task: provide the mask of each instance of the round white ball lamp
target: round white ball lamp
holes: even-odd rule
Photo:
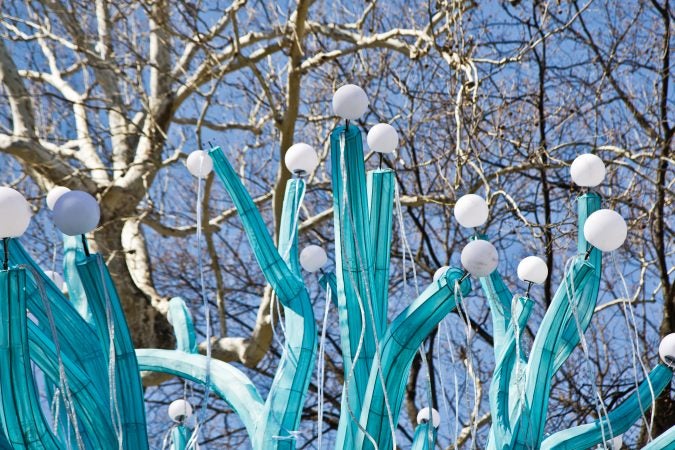
[[[521,260],[517,268],[517,272],[518,278],[522,281],[537,284],[543,284],[548,276],[548,268],[545,261],[541,258],[536,256],[529,256]]]
[[[70,192],[69,188],[62,186],[56,186],[50,190],[47,195],[46,200],[48,209],[53,211],[55,205],[59,198],[65,193]]]
[[[675,333],[671,333],[663,338],[659,346],[659,355],[661,359],[666,365],[675,370]]]
[[[440,415],[438,411],[433,408],[426,407],[421,409],[418,413],[417,417],[417,421],[418,425],[422,424],[422,423],[431,421],[434,428],[438,428],[440,424]]]
[[[602,209],[592,213],[585,222],[583,231],[585,239],[593,246],[604,252],[609,252],[617,249],[623,244],[627,236],[627,226],[625,221],[622,216],[613,210],[606,209]]]
[[[168,413],[169,417],[175,422],[183,422],[191,417],[193,412],[192,406],[186,400],[181,399],[173,401],[169,406]]]
[[[487,241],[483,240],[474,240],[465,246],[461,253],[461,263],[465,270],[475,277],[480,278],[490,275],[496,268],[498,264],[498,254],[494,245]]]
[[[456,219],[463,227],[470,228],[474,228],[484,224],[487,220],[489,212],[488,206],[485,200],[481,196],[474,194],[468,194],[459,198],[456,203],[453,212]]]
[[[449,266],[443,266],[438,269],[435,272],[433,276],[433,281],[439,281],[446,273],[449,269]]]
[[[56,203],[54,207],[54,220],[55,224],[60,231],[65,234],[71,236],[83,235],[95,229],[99,222],[100,218],[100,208],[98,203],[94,197],[87,193],[82,191],[71,191],[62,195]]]
[[[385,123],[380,123],[371,128],[367,135],[367,144],[370,149],[376,152],[386,154],[393,153],[398,145],[398,134],[393,126]]]
[[[618,435],[608,442],[609,445],[608,445],[611,450],[620,450],[623,445],[623,440],[622,435]]]
[[[14,238],[23,235],[30,223],[32,215],[30,205],[21,193],[9,187],[0,187],[0,238]]]
[[[586,187],[594,187],[600,184],[605,179],[606,169],[604,163],[596,154],[583,154],[578,156],[577,156],[571,165],[570,170],[572,181],[579,186]]]
[[[301,266],[308,272],[313,273],[321,269],[326,264],[328,260],[326,252],[322,247],[315,245],[310,245],[305,247],[300,254],[299,258]]]
[[[58,273],[50,270],[45,270],[44,273],[55,285],[61,292],[63,289],[64,284],[64,280],[62,276]]]
[[[319,162],[318,156],[315,150],[309,145],[305,143],[297,143],[288,148],[285,155],[284,160],[287,169],[292,173],[299,176],[304,176],[312,172],[318,166]]]
[[[195,150],[188,155],[186,162],[186,166],[189,172],[194,176],[200,178],[206,178],[213,169],[213,161],[206,151],[200,150]]]
[[[360,87],[352,84],[348,84],[341,87],[334,93],[332,101],[333,110],[336,115],[346,120],[355,120],[360,118],[368,109],[369,102],[366,92]]]

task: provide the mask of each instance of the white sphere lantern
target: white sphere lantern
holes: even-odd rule
[[[370,149],[377,152],[386,154],[393,153],[398,145],[398,134],[393,126],[385,123],[379,123],[370,129],[367,135],[367,144]]]
[[[449,266],[443,266],[438,269],[435,272],[433,276],[433,281],[439,281],[446,273],[449,269]]]
[[[488,206],[485,200],[481,196],[474,194],[468,194],[459,198],[456,203],[453,212],[456,219],[463,227],[470,228],[474,228],[484,224],[487,220],[489,212]]]
[[[596,154],[583,154],[578,156],[577,156],[571,165],[570,170],[572,181],[579,186],[586,187],[594,187],[600,184],[605,179],[606,169],[604,163]]]
[[[318,271],[326,264],[328,260],[326,252],[322,247],[315,245],[309,245],[302,250],[299,257],[301,266],[307,271],[311,273]]]
[[[50,270],[45,270],[44,273],[55,285],[61,292],[63,289],[64,284],[64,280],[62,276],[58,273]]]
[[[21,193],[9,187],[0,187],[0,238],[14,238],[23,235],[30,223],[32,215],[30,205]]]
[[[585,239],[593,246],[604,252],[609,252],[617,249],[623,244],[627,236],[627,226],[625,221],[622,216],[613,210],[606,209],[602,209],[592,213],[585,222],[583,231]]]
[[[461,253],[461,264],[471,275],[477,278],[485,277],[491,274],[496,268],[498,264],[498,254],[494,245],[487,241],[483,240],[474,240],[465,246]]]
[[[543,284],[548,276],[548,268],[545,261],[541,258],[536,256],[529,256],[521,260],[517,268],[517,275],[520,280],[526,282],[530,282],[536,284]]]
[[[348,84],[341,87],[334,93],[332,101],[333,110],[336,115],[347,120],[355,120],[360,118],[368,109],[369,102],[366,92],[360,87],[352,84]]]
[[[440,415],[438,411],[433,408],[426,407],[421,409],[418,413],[417,417],[417,421],[418,425],[420,425],[425,422],[429,422],[430,420],[434,428],[438,428],[440,424]]]
[[[319,162],[318,156],[315,150],[309,145],[305,143],[297,143],[288,148],[285,155],[284,160],[286,166],[289,171],[299,176],[303,176],[309,174],[318,166]]]
[[[182,422],[188,419],[192,416],[193,411],[192,407],[188,401],[182,399],[173,401],[169,406],[168,411],[169,417],[175,422]]]
[[[71,191],[69,188],[62,186],[56,186],[50,190],[47,195],[46,200],[47,205],[49,210],[53,210],[56,203],[61,196],[66,193]]]
[[[70,236],[75,236],[85,234],[95,229],[99,222],[100,218],[100,208],[95,198],[86,192],[80,191],[71,191],[62,195],[56,203],[54,207],[54,222],[58,229],[63,233]]]
[[[659,355],[662,361],[668,366],[673,369],[675,369],[675,333],[671,333],[663,338],[659,346]]]
[[[186,162],[187,170],[194,176],[200,178],[206,178],[213,169],[213,161],[206,151],[200,150],[195,150],[188,155]]]
[[[617,435],[619,436],[615,436],[612,440],[608,441],[608,447],[612,450],[620,450],[623,445],[623,440],[622,435]]]

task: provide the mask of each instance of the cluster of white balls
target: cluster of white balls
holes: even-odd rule
[[[100,219],[100,209],[98,203],[94,197],[84,191],[74,191],[58,185],[47,194],[47,202],[48,208],[53,211],[53,217],[56,227],[62,232],[67,235],[73,236],[85,234],[96,228]],[[32,215],[30,205],[23,195],[14,189],[7,187],[0,187],[0,217],[11,219],[0,221],[0,238],[15,238],[23,235],[29,226]]]

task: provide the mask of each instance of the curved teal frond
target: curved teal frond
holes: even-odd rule
[[[361,418],[361,424],[377,443],[380,449],[392,448],[391,435],[384,393],[386,392],[395,425],[397,423],[405,392],[407,376],[400,376],[408,373],[415,354],[425,339],[444,317],[456,307],[455,283],[462,278],[464,271],[451,267],[440,280],[434,282],[416,299],[393,320],[380,343],[382,359],[380,363],[385,386],[383,387],[377,367],[373,366],[368,380]],[[373,445],[363,432],[359,431],[354,448],[371,449]],[[466,278],[461,285],[462,295],[467,295],[470,289],[470,281]]]
[[[608,431],[612,429],[612,434],[616,436],[625,433],[646,411],[653,401],[651,390],[652,388],[656,397],[671,383],[673,375],[672,370],[660,363],[650,372],[649,377],[651,384],[651,389],[648,381],[644,380],[634,392],[618,406],[609,412],[608,416],[594,422],[578,426],[552,434],[542,442],[541,450],[573,450],[592,447],[603,442],[603,428],[605,435],[605,440],[608,439]],[[641,409],[641,405],[645,408],[645,412]]]
[[[642,450],[675,450],[675,426],[673,426],[656,438],[651,442],[644,446]]]
[[[281,247],[288,256],[286,260],[280,255],[254,203],[220,148],[216,146],[209,153],[213,160],[216,173],[230,195],[242,221],[253,251],[267,281],[271,285],[284,308],[286,336],[284,350],[263,409],[263,418],[252,439],[254,447],[262,449],[281,448],[295,448],[295,435],[301,419],[302,407],[314,368],[317,339],[313,309],[306,289],[299,275],[300,270],[297,261],[297,222],[296,217],[300,196],[304,191],[304,185],[298,180],[291,180],[287,186],[283,209],[284,213]]]
[[[147,449],[148,445],[145,414],[144,393],[133,345],[120,300],[108,269],[99,254],[93,254],[77,263],[77,269],[88,299],[100,345],[104,348],[104,353],[108,354],[110,339],[108,323],[108,314],[114,329],[113,339],[115,358],[115,374],[118,402],[121,417],[125,448],[131,450],[138,450]]]
[[[430,421],[428,421],[420,424],[416,427],[411,448],[411,450],[433,450],[435,446],[437,434],[437,429],[433,427]]]
[[[16,239],[10,239],[9,254],[11,263],[30,267],[31,271],[27,273],[27,282],[26,286],[28,309],[36,318],[43,332],[49,335],[50,331],[48,327],[49,320],[42,300],[38,283],[43,287],[49,301],[52,314],[57,327],[58,338],[61,350],[65,354],[89,375],[103,397],[108,398],[107,359],[98,343],[92,337],[95,333],[95,329],[82,318],[71,303],[45,274]],[[38,274],[39,280],[34,280],[34,273]]]
[[[176,349],[189,353],[198,353],[198,347],[194,327],[189,309],[187,307],[184,300],[180,297],[174,297],[169,302],[169,307],[167,316],[170,320],[176,340]]]
[[[63,261],[63,268],[64,280],[68,289],[68,298],[83,319],[92,325],[93,318],[88,305],[88,301],[77,270],[77,263],[85,259],[85,254],[81,236],[70,236],[63,234],[63,246],[64,250]]]
[[[230,364],[217,360],[211,360],[210,384],[209,389],[226,402],[237,414],[244,425],[251,439],[255,436],[257,425],[262,417],[263,411],[263,401],[256,388],[247,376]],[[165,373],[180,377],[204,385],[206,382],[207,358],[199,354],[187,354],[178,350],[138,349],[136,354],[140,370]]]
[[[9,270],[0,272],[0,366],[4,368],[0,373],[0,420],[4,434],[14,449],[37,449],[54,450],[65,448],[53,434],[40,406],[40,399],[31,367],[27,329],[26,296],[26,270],[22,268],[12,268]]]
[[[550,392],[552,378],[554,374],[554,358],[560,344],[558,331],[568,322],[573,320],[569,301],[580,302],[580,296],[584,292],[583,287],[593,275],[595,269],[593,265],[582,259],[576,259],[569,272],[565,274],[563,282],[557,291],[542,321],[534,341],[528,362],[525,392],[525,403],[515,418],[511,418],[512,428],[512,436],[511,447],[522,448],[532,447],[537,448],[541,442]],[[568,295],[574,291],[575,298],[570,299]]]
[[[110,412],[107,397],[101,396],[99,390],[93,383],[91,378],[66,355],[62,353],[61,358],[68,383],[78,417],[78,421],[92,448],[112,448],[117,446],[117,438],[110,422]],[[38,366],[48,380],[57,388],[60,384],[60,378],[57,351],[53,341],[37,325],[28,320],[28,334],[31,360]]]

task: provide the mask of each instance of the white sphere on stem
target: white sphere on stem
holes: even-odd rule
[[[0,238],[11,238],[18,237],[24,234],[30,223],[32,215],[30,205],[21,193],[9,187],[0,187]]]
[[[477,278],[485,277],[491,274],[496,268],[498,264],[498,254],[494,245],[487,241],[483,240],[474,240],[465,246],[461,253],[461,264],[471,275]]]
[[[438,428],[440,424],[440,415],[438,411],[433,408],[426,407],[421,409],[418,413],[417,418],[417,424],[419,425],[425,422],[429,422],[430,420],[434,428]]]
[[[570,170],[572,181],[579,186],[586,187],[594,187],[600,184],[605,179],[606,169],[604,163],[596,154],[583,154],[578,156],[577,156],[571,165]]]
[[[443,266],[438,269],[435,272],[433,276],[433,281],[439,281],[446,273],[449,269],[449,266]]]
[[[169,406],[168,410],[168,414],[171,419],[176,422],[182,422],[188,419],[192,416],[193,411],[192,407],[188,401],[180,399],[172,402]]]
[[[305,143],[297,143],[288,148],[285,155],[284,160],[286,166],[289,171],[297,175],[305,175],[311,173],[318,166],[319,162],[318,156],[315,150],[309,145]]]
[[[627,236],[627,226],[625,221],[622,216],[613,210],[606,209],[602,209],[592,213],[585,222],[583,231],[585,239],[593,246],[604,252],[609,252],[617,249],[623,244]]]
[[[675,333],[671,333],[663,338],[659,346],[659,355],[661,359],[666,365],[675,370]]]
[[[187,170],[194,176],[200,178],[206,178],[213,169],[213,161],[206,151],[200,150],[195,150],[188,155],[186,162]]]
[[[530,282],[537,284],[543,284],[548,276],[548,268],[545,261],[541,258],[536,256],[529,256],[521,260],[517,268],[517,273],[518,277],[521,281]]]
[[[64,280],[62,276],[58,273],[50,270],[45,270],[44,273],[55,285],[59,290],[59,291],[63,291]]]
[[[299,257],[301,266],[307,271],[312,273],[318,271],[326,264],[328,260],[326,252],[322,247],[315,245],[309,245],[302,250]]]
[[[82,191],[71,191],[62,195],[56,203],[54,207],[54,222],[58,229],[63,233],[70,236],[75,236],[85,234],[95,229],[99,222],[100,218],[100,208],[98,203],[94,197],[87,193]]]
[[[453,212],[456,219],[463,227],[470,228],[477,227],[484,224],[487,220],[489,212],[488,206],[485,200],[481,196],[474,194],[468,194],[459,198],[456,203]]]
[[[387,154],[389,153],[393,153],[398,145],[398,134],[393,126],[385,123],[379,123],[370,129],[367,135],[367,143],[369,148],[374,151]]]
[[[620,450],[623,445],[623,440],[622,435],[617,435],[619,436],[612,437],[614,438],[607,443],[610,445],[608,445],[611,450]]]
[[[333,110],[336,115],[347,120],[355,120],[360,118],[368,109],[369,102],[366,92],[360,87],[352,84],[348,84],[341,87],[334,93],[332,101]]]
[[[66,193],[71,191],[69,188],[62,186],[56,186],[50,190],[47,195],[46,200],[47,205],[49,210],[53,210],[56,203],[61,196]]]

